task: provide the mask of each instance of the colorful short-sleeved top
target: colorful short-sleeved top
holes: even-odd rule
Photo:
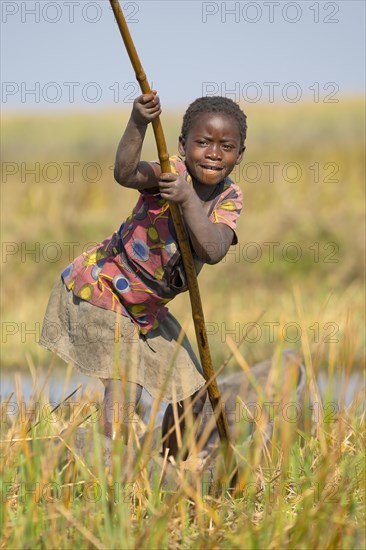
[[[117,231],[93,248],[76,258],[61,274],[66,285],[77,296],[96,306],[128,316],[139,326],[140,332],[144,334],[157,327],[168,311],[165,305],[178,294],[187,290],[186,278],[168,202],[158,194],[143,190],[132,213],[121,225]],[[242,194],[240,188],[229,178],[225,178],[218,186],[208,214],[211,222],[226,224],[235,231],[237,219],[242,207]],[[185,164],[178,156],[170,159],[172,169],[191,183]],[[193,253],[197,274],[204,263]],[[237,242],[235,234],[233,245]]]

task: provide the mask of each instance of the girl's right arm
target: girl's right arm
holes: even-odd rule
[[[146,189],[158,188],[159,177],[161,173],[160,165],[146,162],[140,161],[142,146],[148,124],[160,115],[161,109],[159,97],[156,95],[156,91],[153,91],[149,94],[145,94],[140,96],[135,100],[130,118],[125,131],[121,139],[117,149],[114,173],[115,178],[118,183],[125,187],[141,190]]]

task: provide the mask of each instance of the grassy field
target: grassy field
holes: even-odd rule
[[[63,442],[55,453],[53,438],[70,422],[67,414],[54,422],[44,421],[31,432],[32,446],[23,440],[10,443],[11,438],[25,438],[27,427],[18,414],[6,414],[2,434],[3,444],[3,548],[297,548],[363,548],[363,487],[364,413],[362,394],[349,407],[339,406],[335,418],[308,419],[302,427],[279,421],[268,450],[259,436],[243,448],[237,441],[236,453],[242,466],[236,494],[225,493],[225,480],[221,475],[215,481],[223,494],[207,496],[204,476],[197,472],[187,477],[179,464],[175,475],[182,480],[174,491],[166,490],[140,466],[149,454],[147,449],[137,450],[136,468],[128,477],[135,487],[131,498],[110,496],[121,469],[120,449],[115,449],[115,472],[112,480],[104,475],[97,455],[87,465],[74,458],[62,471]],[[303,355],[310,381],[325,370],[331,385],[333,375],[350,375],[364,366],[364,148],[363,101],[342,99],[338,104],[248,105],[248,147],[241,167],[231,176],[243,188],[244,208],[238,227],[239,243],[219,265],[204,267],[199,279],[214,366],[220,365],[233,343],[237,344],[249,326],[253,327],[239,349],[249,364],[271,356],[284,347],[294,348]],[[115,111],[92,114],[4,116],[2,137],[2,364],[11,372],[33,370],[46,369],[52,362],[51,356],[35,344],[53,281],[74,256],[113,232],[132,210],[137,194],[119,187],[113,180],[114,154],[129,113]],[[170,153],[175,154],[182,113],[166,113],[162,116]],[[178,296],[170,308],[182,323],[189,322],[187,295]],[[151,131],[144,146],[143,159],[157,158]],[[39,404],[44,399],[38,387],[31,399]],[[238,361],[230,361],[225,372],[240,369]],[[23,495],[36,483],[41,493]],[[192,322],[187,329],[194,344]],[[317,387],[309,385],[313,400]],[[327,402],[333,403],[330,387]],[[258,425],[259,435],[266,426]],[[73,449],[72,435],[67,444]]]
[[[296,325],[298,321],[293,295],[295,285],[301,288],[307,331],[317,348],[323,343],[325,363],[331,340],[341,341],[346,326],[352,327],[353,337],[361,344],[362,337],[364,250],[364,183],[362,102],[355,100],[336,104],[248,106],[248,138],[245,160],[232,177],[243,187],[244,208],[238,227],[239,243],[219,265],[204,268],[199,280],[212,349],[220,362],[225,353],[223,346],[227,331],[234,330],[234,339],[264,311],[256,342],[246,342],[244,350],[251,360],[261,359],[273,350],[278,322],[290,323],[286,336],[290,345],[301,345]],[[2,296],[5,346],[4,359],[6,365],[24,366],[25,351],[30,353],[36,364],[43,364],[48,358],[35,344],[36,336],[30,332],[39,328],[53,282],[69,261],[92,243],[98,242],[114,231],[130,212],[136,200],[135,192],[120,188],[112,178],[115,150],[129,113],[108,112],[88,115],[10,117],[3,122],[2,209]],[[170,152],[174,154],[181,121],[176,113],[167,113],[163,120]],[[187,295],[177,297],[171,307],[182,323],[187,317]],[[142,158],[150,159],[157,157],[151,131],[147,138]],[[23,295],[14,308],[14,298],[21,290]],[[362,357],[357,354],[356,361],[361,365]]]

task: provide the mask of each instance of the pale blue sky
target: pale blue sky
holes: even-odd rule
[[[326,100],[363,92],[365,81],[365,1],[267,1],[248,2],[154,1],[121,2],[138,52],[148,77],[159,91],[163,105],[170,107],[185,105],[197,97],[208,93],[226,95],[236,100],[293,101],[304,98]],[[107,0],[9,1],[1,0],[1,70],[3,111],[25,109],[98,108],[131,102],[138,92],[133,73]]]

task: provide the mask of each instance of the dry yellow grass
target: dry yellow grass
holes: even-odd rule
[[[364,456],[364,402],[362,393],[333,417],[331,384],[335,375],[349,376],[362,365],[364,337],[364,237],[364,137],[362,100],[343,100],[338,104],[248,105],[249,130],[246,157],[235,177],[244,190],[245,206],[238,228],[239,244],[219,266],[206,266],[199,278],[214,363],[216,368],[228,352],[228,342],[233,349],[246,329],[265,311],[241,348],[243,360],[250,364],[289,347],[298,348],[304,359],[311,393],[317,395],[316,374],[325,368],[329,382],[329,401],[312,422],[308,417],[302,429],[286,422],[276,424],[271,447],[264,448],[260,438],[236,444],[236,453],[242,463],[241,490],[235,494],[207,495],[207,480],[200,475],[183,476],[178,488],[171,494],[160,487],[161,470],[152,480],[136,467],[130,483],[139,482],[139,492],[127,493],[124,485],[113,504],[113,483],[119,483],[125,457],[118,445],[114,452],[115,478],[105,477],[98,448],[87,465],[77,458],[62,468],[63,442],[56,453],[52,440],[70,420],[66,413],[55,422],[44,421],[30,434],[31,446],[24,439],[26,428],[17,414],[5,414],[2,434],[3,548],[300,548],[352,549],[365,547],[362,467]],[[53,281],[72,258],[89,242],[98,242],[114,230],[129,213],[136,198],[135,193],[121,188],[113,181],[112,169],[115,149],[128,115],[117,111],[96,114],[17,116],[3,119],[2,168],[2,323],[3,363],[15,371],[33,363],[39,367],[50,365],[50,356],[36,346],[34,330],[41,321]],[[174,153],[182,113],[164,113],[163,120],[170,152]],[[179,296],[170,308],[183,324],[188,317],[187,296]],[[148,160],[156,157],[151,132],[142,155]],[[39,387],[32,397],[33,404],[44,405],[44,396]],[[239,354],[228,368],[237,370],[242,361]],[[23,494],[36,486],[41,493]],[[216,488],[224,487],[224,480],[218,477]],[[72,435],[67,445],[74,450]],[[177,466],[176,477],[181,476],[181,466]],[[150,457],[140,456],[137,465]],[[193,343],[193,326],[188,329]],[[70,163],[75,163],[72,179]],[[17,389],[17,400],[24,399]],[[16,435],[20,441],[9,443]]]

